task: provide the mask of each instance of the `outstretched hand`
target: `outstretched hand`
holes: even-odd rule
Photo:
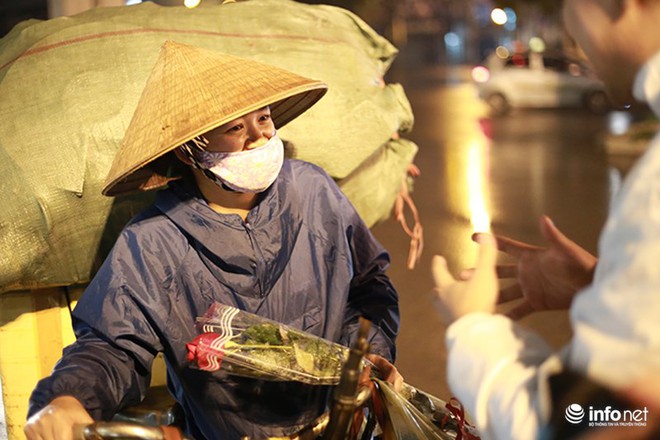
[[[475,239],[480,245],[478,260],[476,267],[471,273],[469,279],[461,281],[457,280],[449,273],[445,259],[440,256],[434,256],[432,264],[432,270],[435,283],[435,291],[438,298],[439,308],[446,325],[450,324],[464,315],[475,312],[494,313],[497,298],[498,284],[495,268],[497,249],[494,237],[488,234],[481,234]]]
[[[502,278],[516,278],[516,283],[500,291],[499,303],[504,303],[524,297],[524,301],[506,313],[511,319],[519,319],[535,311],[565,309],[569,308],[573,298],[580,289],[591,283],[597,262],[597,258],[568,238],[558,230],[548,216],[541,216],[540,227],[542,234],[548,243],[547,247],[534,246],[502,236],[495,236],[498,249],[516,258],[515,264],[497,266],[497,277]],[[474,270],[470,269],[459,274],[461,279],[469,279]],[[482,233],[473,234],[473,240],[479,241]]]

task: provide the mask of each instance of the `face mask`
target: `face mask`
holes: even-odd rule
[[[186,156],[192,161],[193,166],[201,170],[204,175],[219,185],[241,193],[259,193],[268,188],[276,179],[283,164],[284,153],[283,144],[280,138],[275,133],[265,145],[249,150],[229,153],[213,152],[204,150],[199,148],[200,143],[204,146],[204,140],[196,139],[183,145],[181,149]]]

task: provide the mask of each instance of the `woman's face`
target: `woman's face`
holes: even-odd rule
[[[206,150],[213,152],[236,152],[256,148],[266,143],[275,133],[275,127],[270,115],[270,108],[266,106],[222,125],[204,134],[204,136],[209,142]]]

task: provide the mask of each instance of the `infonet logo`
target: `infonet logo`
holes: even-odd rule
[[[566,408],[565,413],[565,417],[568,422],[572,424],[579,424],[583,420],[585,413],[584,409],[579,404],[573,403]]]
[[[572,424],[580,424],[588,414],[588,426],[592,427],[613,426],[647,426],[648,410],[645,406],[643,409],[627,409],[623,410],[613,409],[610,405],[603,408],[596,408],[589,406],[587,413],[582,406],[574,402],[565,409],[565,419]]]

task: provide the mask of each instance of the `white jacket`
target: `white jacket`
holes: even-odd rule
[[[448,327],[446,342],[448,347],[448,378],[451,389],[473,417],[484,439],[513,440],[533,440],[549,416],[546,377],[564,366],[614,388],[619,388],[638,380],[650,371],[660,371],[660,133],[630,173],[612,204],[607,222],[599,241],[599,259],[593,283],[578,294],[572,304],[570,314],[574,335],[569,344],[556,354],[536,335],[523,329],[504,316],[474,313],[463,317]],[[648,103],[660,117],[660,52],[638,73],[634,88],[635,97]]]

